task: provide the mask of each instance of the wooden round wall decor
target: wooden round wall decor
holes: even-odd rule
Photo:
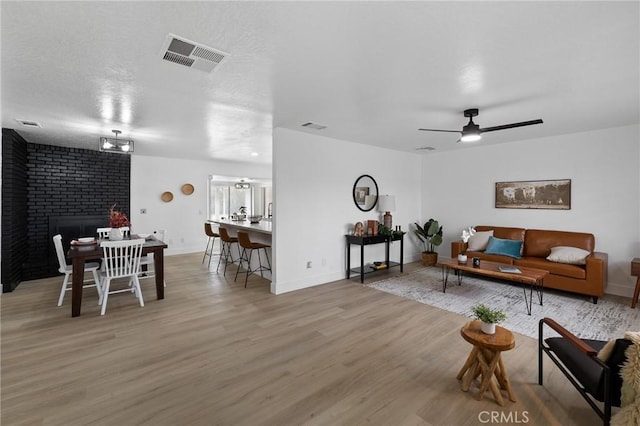
[[[187,195],[191,195],[194,191],[194,187],[192,184],[188,183],[187,183],[183,185],[181,189],[183,194]]]
[[[173,199],[173,195],[171,192],[167,191],[165,192],[163,192],[161,196],[162,201],[167,202],[171,202]]]

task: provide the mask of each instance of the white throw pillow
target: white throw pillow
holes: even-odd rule
[[[483,251],[486,249],[490,237],[493,236],[494,230],[486,231],[477,232],[469,238],[467,250],[472,251]]]
[[[546,259],[553,262],[570,264],[581,265],[585,265],[585,259],[590,253],[589,251],[581,249],[576,247],[564,246],[557,246],[551,248],[551,253]]]

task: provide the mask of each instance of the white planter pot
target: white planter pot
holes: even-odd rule
[[[467,255],[465,254],[458,254],[458,256],[457,258],[459,263],[466,263],[467,261]]]
[[[109,240],[114,241],[122,240],[123,239],[123,235],[122,231],[118,228],[112,228],[109,234]]]
[[[486,334],[495,334],[495,328],[496,324],[494,323],[489,323],[481,322],[481,331]]]

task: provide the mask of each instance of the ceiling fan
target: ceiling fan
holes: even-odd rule
[[[473,117],[477,117],[480,111],[476,108],[464,110],[464,116],[469,118],[469,123],[464,126],[461,131],[454,130],[426,129],[421,128],[417,130],[424,131],[449,132],[454,133],[461,133],[461,137],[457,142],[472,142],[480,140],[482,133],[519,127],[537,124],[542,124],[543,120],[539,119],[502,125],[484,128],[480,128],[479,125],[473,122]]]

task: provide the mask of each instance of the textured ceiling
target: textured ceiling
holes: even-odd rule
[[[122,137],[136,140],[135,155],[271,163],[271,130],[277,126],[409,152],[428,145],[441,151],[478,145],[456,144],[457,134],[418,132],[419,127],[459,130],[467,121],[461,111],[475,106],[481,110],[475,122],[484,127],[541,118],[545,124],[485,134],[480,144],[495,144],[639,123],[640,12],[638,2],[132,2],[1,2],[2,127],[15,129],[31,142],[97,149],[99,136],[112,136],[111,129],[122,129]],[[161,60],[161,47],[170,32],[230,54],[211,74]],[[42,129],[21,127],[15,119],[37,120]],[[322,131],[299,127],[309,121],[328,126]]]

